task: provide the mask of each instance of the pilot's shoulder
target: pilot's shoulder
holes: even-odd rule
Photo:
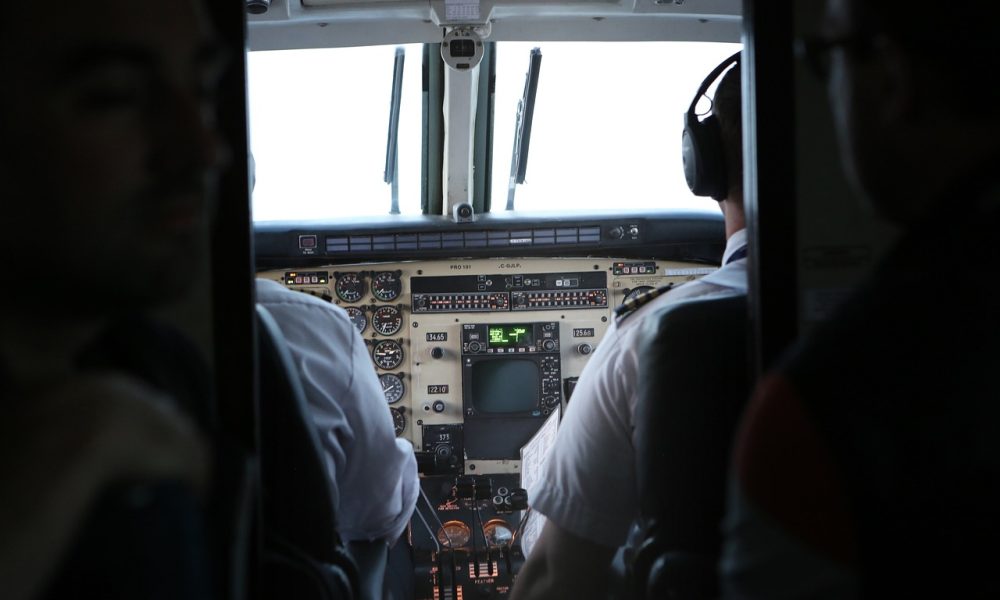
[[[330,319],[345,327],[353,328],[346,310],[331,302],[302,291],[289,289],[280,283],[272,280],[262,279],[256,279],[256,286],[257,302],[267,308],[273,310],[277,309],[298,308],[303,312],[323,313]]]
[[[665,298],[667,293],[675,287],[675,283],[671,282],[642,293],[626,300],[614,309],[615,321],[617,328],[621,329],[627,320],[655,301],[659,298]]]

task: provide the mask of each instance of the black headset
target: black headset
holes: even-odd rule
[[[696,110],[697,103],[719,76],[731,66],[739,65],[741,52],[736,52],[711,71],[699,87],[684,117],[684,127],[682,135],[682,154],[684,174],[689,187],[695,195],[711,197],[716,200],[724,200],[728,191],[728,179],[723,141],[719,122],[714,114],[710,114],[700,121]]]

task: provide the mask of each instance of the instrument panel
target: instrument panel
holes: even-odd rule
[[[366,343],[398,438],[408,440],[416,454],[426,506],[418,506],[407,535],[413,551],[415,598],[506,597],[523,562],[531,521],[525,511],[529,503],[521,470],[521,448],[537,434],[540,427],[571,403],[574,384],[615,318],[614,309],[626,299],[666,284],[676,285],[711,272],[715,267],[690,262],[596,258],[467,258],[342,264],[298,270],[290,268],[261,271],[257,276],[283,282],[287,287],[322,298],[345,309]],[[431,512],[429,523],[421,514]]]
[[[417,451],[432,459],[435,474],[517,473],[520,465],[518,449],[527,442],[550,413],[565,407],[577,379],[614,317],[614,308],[629,297],[668,283],[679,284],[715,270],[701,263],[605,258],[505,258],[501,259],[452,259],[344,264],[306,270],[276,269],[259,272],[257,276],[283,282],[287,287],[325,299],[345,309],[368,346],[398,436],[407,439]]]

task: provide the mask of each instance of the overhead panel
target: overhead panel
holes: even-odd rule
[[[581,0],[550,2],[540,2],[536,0],[511,0],[491,1],[486,0],[474,3],[487,6],[547,5],[569,7],[575,5],[610,4],[622,4],[621,0]],[[302,5],[308,7],[319,7],[353,5],[412,4],[419,3],[412,0],[301,0]],[[472,3],[474,0],[456,0],[456,3]]]
[[[414,4],[413,0],[301,0],[302,5],[306,7],[318,7],[341,6],[349,5],[352,6],[375,5],[410,4]]]

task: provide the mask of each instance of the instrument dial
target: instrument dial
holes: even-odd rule
[[[393,373],[380,374],[379,379],[388,404],[393,404],[399,401],[402,397],[405,391],[405,386],[401,375]]]
[[[394,340],[380,340],[374,346],[372,355],[376,366],[384,370],[389,370],[397,368],[403,362],[403,350],[400,344]]]
[[[401,329],[403,321],[401,312],[396,306],[382,306],[374,310],[372,318],[372,324],[374,329],[379,333],[387,336],[395,334]]]
[[[506,546],[513,540],[513,531],[504,519],[491,519],[484,527],[484,533],[488,546]]]
[[[438,531],[437,537],[440,544],[445,547],[465,547],[471,538],[471,530],[464,522],[453,520],[444,523]]]
[[[358,307],[351,306],[346,307],[346,311],[352,323],[358,331],[359,333],[363,333],[366,329],[368,325],[367,315],[366,317],[364,310]]]
[[[335,273],[336,281],[334,286],[336,295],[343,301],[351,303],[358,302],[364,295],[366,291],[366,285],[362,275],[358,273]]]
[[[392,416],[395,434],[398,438],[404,432],[406,425],[406,420],[403,408],[395,407],[390,407],[389,409]]]
[[[388,302],[396,299],[400,295],[402,288],[402,284],[399,271],[384,271],[375,274],[372,281],[372,294],[379,300]]]

